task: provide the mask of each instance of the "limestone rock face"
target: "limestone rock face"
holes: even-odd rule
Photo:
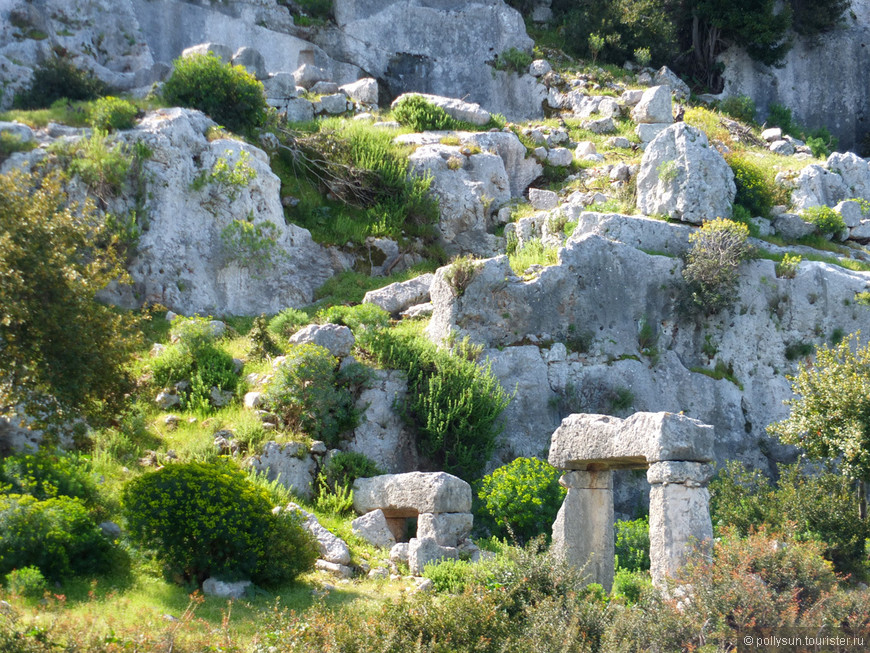
[[[434,2],[397,3],[392,0],[337,0],[334,4],[335,27],[321,31],[315,41],[335,59],[353,62],[373,76],[385,82],[389,95],[394,98],[405,92],[420,92],[451,97],[462,97],[479,104],[489,111],[502,113],[510,119],[529,118],[543,115],[541,106],[547,89],[532,76],[496,71],[486,63],[511,48],[529,51],[534,43],[527,35],[521,14],[500,1]]]
[[[407,390],[407,382],[403,371],[395,371],[375,370],[372,379],[361,392],[355,407],[362,413],[360,423],[354,430],[353,435],[347,444],[347,450],[367,455],[383,470],[390,473],[400,473],[417,468],[417,456],[413,435],[402,418],[393,407],[404,403]]]
[[[268,480],[272,481],[276,480],[289,489],[300,498],[312,498],[312,485],[316,468],[314,460],[309,456],[302,453],[301,446],[297,443],[290,443],[283,445],[276,442],[267,442],[264,446],[262,454],[251,458],[248,464],[254,470],[265,473]]]
[[[387,523],[387,521],[382,510],[378,509],[365,514],[352,521],[352,529],[353,533],[364,539],[373,545],[380,548],[390,549],[396,544],[396,540]]]
[[[822,205],[833,206],[842,201],[851,197],[848,187],[840,175],[816,164],[812,164],[804,168],[793,183],[794,187],[791,196],[792,205],[799,210]]]
[[[664,214],[683,221],[697,224],[720,217],[730,217],[732,201],[737,193],[733,173],[721,154],[709,146],[706,135],[699,130],[684,123],[677,123],[657,135],[645,150],[637,180],[638,207],[644,215]]]
[[[421,471],[401,474],[389,475],[358,479],[354,482],[354,509],[359,513],[364,513],[381,508],[388,517],[416,516],[421,513],[471,513],[471,486],[459,478],[443,472],[426,473]]]
[[[643,467],[647,463],[666,461],[687,461],[708,462],[713,459],[713,428],[697,420],[677,414],[661,412],[657,413],[637,413],[624,420],[607,415],[573,414],[563,420],[561,426],[553,433],[549,459],[550,464],[560,469],[611,469]]]
[[[234,140],[207,141],[205,131],[215,123],[199,112],[185,109],[162,109],[148,114],[138,126],[122,135],[128,142],[143,141],[153,153],[144,165],[147,190],[148,229],[140,236],[136,256],[129,266],[134,293],[139,302],[160,303],[179,313],[255,315],[261,313],[276,313],[286,307],[303,305],[312,301],[314,290],[333,274],[326,251],[314,242],[306,229],[285,224],[280,198],[280,180],[271,170],[263,150]],[[249,217],[275,242],[268,256],[240,257],[238,249],[230,245],[223,234],[236,220]],[[249,184],[232,189],[237,195],[234,200],[226,188],[210,178],[219,160],[234,166],[241,161],[254,172]],[[202,190],[194,190],[197,178],[206,180]]]

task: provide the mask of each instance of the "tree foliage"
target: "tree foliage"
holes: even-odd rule
[[[103,227],[90,205],[76,206],[68,204],[57,175],[40,178],[17,172],[0,176],[0,359],[0,411],[24,402],[25,408],[44,407],[51,397],[55,407],[90,416],[107,415],[117,407],[130,383],[124,367],[135,345],[134,320],[96,301],[96,294],[123,273],[112,246],[98,251],[91,244],[105,240]]]
[[[686,256],[686,264],[682,274],[687,283],[692,303],[710,315],[729,307],[737,297],[738,269],[740,264],[749,255],[750,249],[746,242],[749,232],[746,225],[721,218],[706,223],[689,237],[691,246]]]

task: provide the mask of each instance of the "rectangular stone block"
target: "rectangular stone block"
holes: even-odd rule
[[[656,484],[651,486],[650,499],[650,546],[651,574],[653,582],[657,587],[664,587],[666,577],[673,577],[680,568],[684,566],[690,554],[697,549],[702,555],[707,554],[712,543],[713,534],[709,508],[709,492],[706,488],[690,487],[680,484]]]

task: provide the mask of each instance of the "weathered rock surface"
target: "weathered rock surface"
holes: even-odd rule
[[[426,302],[429,298],[429,289],[434,279],[434,274],[426,273],[408,281],[402,282],[397,282],[376,290],[367,292],[363,299],[363,303],[371,303],[379,306],[395,317],[402,311],[414,305]]]
[[[220,598],[238,599],[244,597],[248,587],[252,585],[251,581],[247,580],[232,582],[222,581],[216,578],[210,577],[204,581],[202,586],[203,592],[206,596],[214,596]]]
[[[459,478],[443,472],[426,473],[422,472],[411,472],[402,474],[388,475],[359,479],[354,484],[354,509],[359,513],[366,513],[372,510],[381,509],[389,517],[404,517],[415,516],[421,513],[469,513],[471,509],[471,486]]]
[[[319,31],[315,41],[336,60],[353,62],[384,83],[389,97],[394,98],[405,92],[420,92],[450,97],[461,97],[513,119],[542,116],[541,104],[546,96],[546,88],[532,76],[496,71],[485,63],[511,48],[528,51],[533,47],[520,14],[502,2],[495,3],[479,0],[457,4],[430,2],[407,4],[384,0],[363,3],[355,0],[338,0],[334,5],[335,27]]]
[[[442,546],[455,547],[469,536],[473,523],[473,516],[469,513],[442,513],[438,514],[428,513],[420,513],[418,520],[417,537],[421,539],[430,538],[434,539],[436,543]]]
[[[391,549],[396,544],[396,540],[387,523],[387,521],[382,510],[378,509],[367,513],[355,519],[351,524],[353,533],[379,548]]]
[[[673,118],[670,86],[656,86],[648,88],[644,91],[639,102],[632,111],[632,119],[637,123],[652,124],[673,123]]]
[[[286,506],[285,510],[298,512],[302,517],[302,526],[312,534],[316,540],[321,559],[331,564],[347,566],[352,558],[347,544],[340,538],[336,536],[320,524],[316,516],[302,509],[296,503],[291,503]]]
[[[424,569],[427,564],[443,560],[460,558],[458,548],[442,546],[437,543],[433,537],[423,537],[421,538],[412,538],[408,545],[408,563],[411,573],[415,575],[422,575]]]
[[[305,453],[304,447],[298,443],[288,443],[283,445],[271,440],[264,445],[262,454],[252,457],[248,463],[251,468],[259,472],[265,473],[268,480],[279,482],[301,498],[312,498],[312,485],[316,469],[316,465],[313,459]]]
[[[334,357],[341,358],[349,356],[355,343],[355,339],[350,329],[346,325],[328,324],[311,324],[304,327],[291,336],[289,343],[294,344],[312,343],[327,349]]]
[[[799,210],[822,205],[833,206],[841,201],[851,197],[848,188],[840,175],[816,164],[812,164],[804,168],[793,182],[794,188],[791,194],[792,205]]]
[[[677,123],[661,132],[649,145],[644,153],[637,179],[637,206],[644,215],[664,214],[676,219],[696,224],[719,217],[729,217],[736,192],[733,173],[721,154],[709,146],[708,139],[703,132],[684,123]]]

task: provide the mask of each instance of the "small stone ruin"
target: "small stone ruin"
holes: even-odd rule
[[[470,484],[445,472],[430,473],[411,472],[357,479],[354,484],[354,509],[362,515],[352,523],[353,532],[376,546],[391,549],[391,560],[407,562],[413,574],[420,575],[427,563],[442,559],[458,559],[461,552],[475,553],[476,549],[468,538],[473,520],[471,512],[472,496]]]
[[[709,508],[709,493],[705,486],[712,476],[713,444],[713,427],[682,415],[661,412],[657,413],[637,413],[626,419],[594,414],[575,414],[565,418],[553,434],[549,454],[549,463],[566,472],[559,481],[568,491],[553,527],[553,548],[568,561],[585,570],[590,582],[600,583],[609,593],[614,575],[614,523],[612,471],[620,469],[646,469],[650,485],[650,543],[651,573],[654,585],[660,586],[684,564],[689,553],[697,546],[709,547],[713,537]]]

